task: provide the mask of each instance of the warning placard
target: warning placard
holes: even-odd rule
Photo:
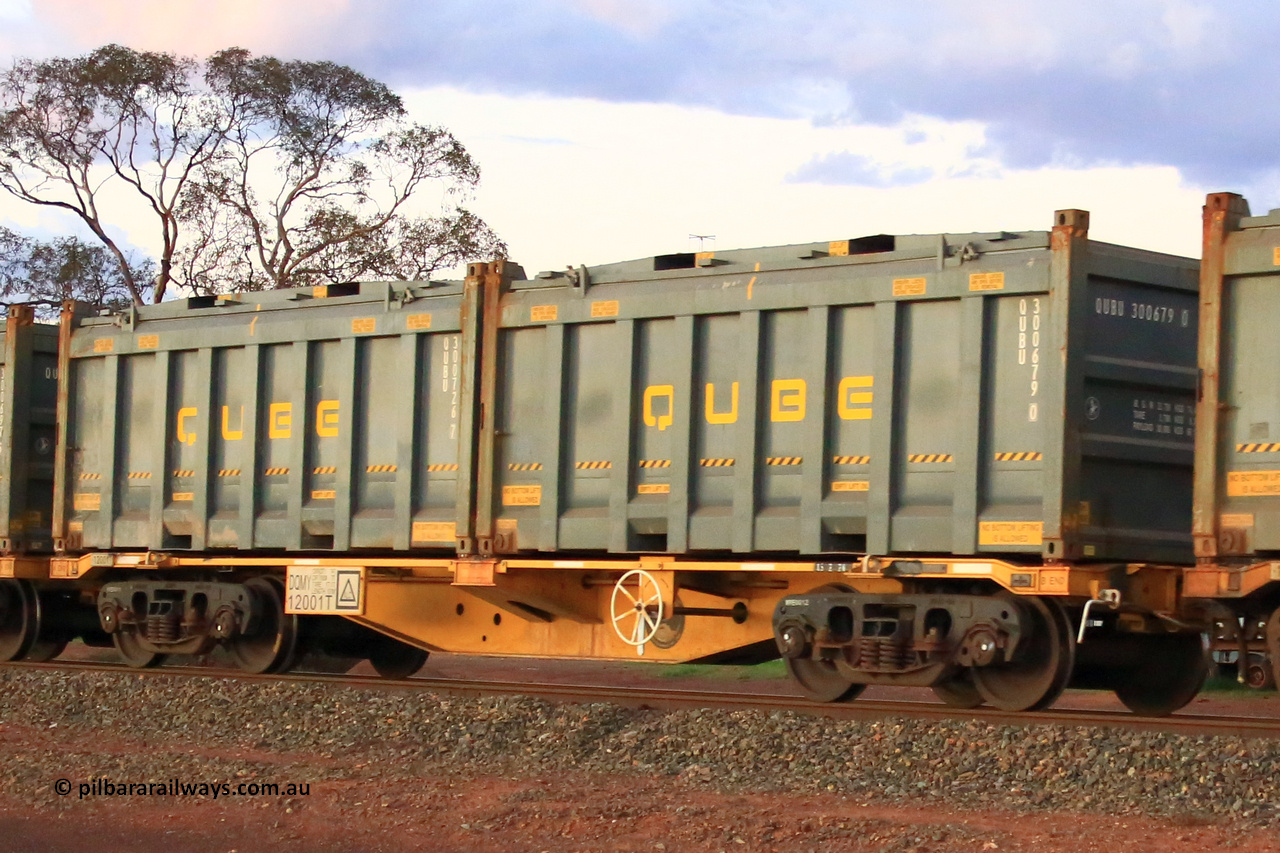
[[[1010,546],[1017,545],[1040,546],[1043,541],[1043,523],[1026,521],[1002,521],[998,522],[979,522],[978,545],[999,546]]]
[[[355,567],[290,565],[287,572],[286,613],[316,615],[361,615],[364,608],[364,568]]]
[[[1280,496],[1280,471],[1270,470],[1254,470],[1252,471],[1230,471],[1227,475],[1227,495],[1233,497]]]
[[[502,505],[507,506],[539,506],[541,502],[541,485],[517,485],[515,486],[503,486],[502,491]]]

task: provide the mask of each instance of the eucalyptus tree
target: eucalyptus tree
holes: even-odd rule
[[[68,212],[77,217],[114,257],[125,286],[133,300],[162,299],[172,280],[172,261],[184,235],[177,208],[198,173],[216,154],[226,129],[192,81],[199,67],[193,60],[109,45],[80,57],[37,61],[22,59],[0,77],[0,187],[23,201]],[[158,272],[151,281],[139,281],[118,235],[131,199],[152,215],[159,238]]]
[[[418,278],[466,259],[505,255],[505,245],[482,220],[460,205],[479,183],[479,167],[448,129],[411,122],[401,98],[385,85],[351,68],[329,62],[284,61],[232,47],[203,60],[107,45],[81,57],[19,61],[0,75],[0,187],[21,200],[75,214],[116,262],[121,280],[133,301],[160,300],[175,287],[206,294],[369,278]],[[143,279],[119,236],[151,218],[157,254],[152,275]],[[423,208],[427,189],[437,190],[435,209]]]
[[[0,226],[0,305],[34,304],[39,315],[50,318],[55,317],[63,300],[75,298],[96,308],[120,308],[133,299],[116,257],[104,246],[86,242],[74,236],[41,241]],[[149,280],[154,276],[154,266],[150,260],[129,257],[128,273],[132,281]]]

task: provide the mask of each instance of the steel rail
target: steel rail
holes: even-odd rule
[[[786,712],[842,720],[882,721],[891,718],[1017,726],[1048,725],[1115,728],[1198,736],[1221,736],[1280,739],[1280,718],[1176,713],[1166,717],[1145,717],[1126,712],[1068,709],[1033,712],[1009,712],[987,707],[961,709],[938,703],[908,701],[862,700],[840,703],[822,703],[795,696],[674,689],[637,688],[577,683],[547,683],[429,677],[402,679],[322,673],[253,674],[231,669],[191,666],[180,666],[140,669],[114,663],[72,662],[10,662],[2,665],[13,670],[110,673],[149,677],[183,677],[232,678],[244,681],[288,682],[365,689],[418,690],[456,695],[485,696],[522,696],[560,703],[586,704],[603,702],[628,707],[666,711],[697,709]]]

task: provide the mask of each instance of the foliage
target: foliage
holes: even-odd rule
[[[64,300],[77,299],[98,308],[119,308],[131,301],[132,295],[114,255],[104,246],[88,244],[74,237],[57,238],[47,242],[37,241],[0,226],[0,304],[37,303],[42,316],[53,316]],[[137,262],[130,259],[129,276],[134,281],[150,279],[154,274],[154,266],[150,260]]]
[[[379,277],[418,278],[462,260],[505,255],[505,247],[486,224],[459,205],[479,181],[479,169],[462,145],[446,129],[409,122],[400,98],[385,85],[347,67],[328,62],[289,62],[228,48],[203,61],[109,45],[81,57],[43,61],[22,60],[0,75],[0,187],[24,201],[70,212],[80,219],[115,261],[120,280],[134,301],[159,300],[175,286],[203,294]],[[118,217],[128,195],[154,218],[161,247],[152,278],[141,278],[118,243],[107,210]],[[440,189],[440,214],[422,217],[410,202],[429,187]]]
[[[70,212],[81,220],[115,259],[120,278],[133,300],[141,302],[148,294],[159,302],[171,282],[171,260],[182,236],[175,209],[196,172],[210,161],[225,130],[192,86],[196,63],[167,54],[136,51],[110,44],[83,57],[43,61],[21,60],[0,77],[0,186],[21,200]],[[109,194],[118,184],[132,191],[154,215],[163,245],[154,281],[138,280],[126,252],[110,234],[105,208],[115,201]]]

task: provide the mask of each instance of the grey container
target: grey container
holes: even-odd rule
[[[188,299],[98,318],[63,312],[68,334],[65,410],[56,534],[63,549],[394,550],[455,548],[457,518],[470,519],[470,489],[458,487],[472,480],[470,388],[475,355],[463,351],[467,317],[462,283],[393,284],[374,282],[231,297]]]
[[[1242,196],[1229,193],[1209,194],[1205,207],[1200,358],[1204,388],[1200,403],[1195,502],[1195,545],[1197,558],[1211,562],[1219,558],[1247,558],[1280,552],[1280,337],[1276,334],[1280,319],[1280,209],[1254,218]]]
[[[701,255],[682,254],[527,278],[513,263],[474,264],[467,282],[417,286],[376,283],[151,306],[114,317],[66,317],[63,437],[54,533],[64,549],[524,552],[767,555],[985,553],[1056,559],[1169,560],[1189,558],[1197,277],[1195,261],[1091,242],[1084,211],[1059,211],[1053,232],[877,237]]]
[[[58,376],[58,326],[38,323],[31,306],[9,306],[0,352],[0,457],[0,551],[13,554],[52,552],[51,522],[53,502]]]
[[[701,254],[680,254],[504,282],[493,350],[495,421],[491,478],[478,484],[478,536],[493,536],[496,550],[699,554],[1009,554],[1069,560],[1189,560],[1196,367],[1197,262],[1088,240],[1086,211],[1057,211],[1052,232],[895,236]]]

